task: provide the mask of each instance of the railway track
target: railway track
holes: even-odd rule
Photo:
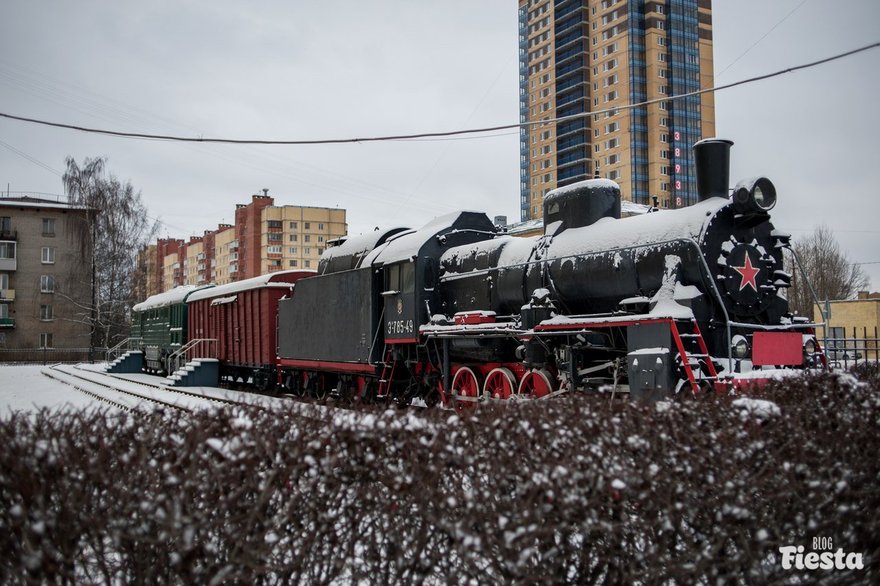
[[[191,412],[200,407],[231,405],[253,405],[253,403],[218,397],[153,383],[138,381],[85,369],[78,365],[72,366],[56,365],[43,370],[43,374],[95,399],[121,409],[130,410],[137,408],[140,404],[147,403],[182,411]]]
[[[274,405],[282,405],[287,413],[291,410],[304,419],[330,420],[334,426],[349,428],[372,427],[381,415],[332,404],[324,404],[307,400],[242,393],[241,399],[215,396],[142,380],[134,380],[126,376],[100,372],[77,365],[65,365],[59,364],[43,369],[42,373],[46,376],[71,387],[95,400],[126,411],[132,411],[147,408],[151,405],[187,412],[218,406],[235,405],[254,407],[271,411]],[[421,429],[434,426],[421,418],[419,412],[423,409],[417,409],[387,423],[392,427],[417,427]]]

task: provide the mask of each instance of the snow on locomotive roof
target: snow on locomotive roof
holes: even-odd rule
[[[595,178],[581,181],[565,186],[556,188],[548,192],[546,197],[549,197],[553,195],[562,195],[567,193],[585,188],[611,188],[620,191],[620,187],[618,183],[612,180],[603,178]]]
[[[699,242],[705,226],[718,211],[731,202],[726,198],[714,197],[685,208],[670,210],[662,210],[643,215],[629,217],[619,220],[604,218],[585,228],[565,230],[553,237],[552,246],[552,255],[558,257],[582,254],[598,251],[608,251],[656,244],[669,240],[677,240],[687,236]]]
[[[237,293],[249,290],[266,287],[284,287],[289,288],[293,287],[293,283],[277,280],[279,276],[301,273],[314,273],[314,271],[292,270],[287,271],[279,271],[259,276],[214,287],[196,292],[187,298],[188,303],[202,299],[231,296]]]
[[[212,288],[215,286],[209,283],[208,285],[185,285],[176,287],[168,291],[154,295],[139,303],[133,306],[132,310],[138,312],[167,306],[182,302],[192,293],[201,289]]]
[[[387,264],[411,259],[418,254],[424,244],[431,238],[448,229],[455,229],[460,223],[468,223],[468,217],[483,216],[487,222],[491,224],[483,212],[464,211],[458,211],[437,217],[418,230],[402,233],[391,238],[383,245],[376,248],[362,261],[362,267],[379,262]]]

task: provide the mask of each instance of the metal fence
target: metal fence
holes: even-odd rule
[[[0,348],[0,363],[33,363],[52,364],[62,362],[73,363],[103,361],[106,352],[106,348]]]
[[[844,336],[828,337],[821,340],[822,345],[831,366],[836,367],[846,368],[867,362],[880,363],[880,338],[876,327],[871,331],[866,328],[854,328],[846,331]]]

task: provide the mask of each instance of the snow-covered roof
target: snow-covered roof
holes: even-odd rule
[[[714,197],[685,208],[670,210],[661,210],[647,214],[620,219],[603,218],[588,227],[565,230],[554,236],[550,249],[550,255],[557,258],[566,256],[648,245],[688,237],[692,238],[699,243],[706,225],[720,209],[729,204],[730,200],[726,198]]]
[[[269,287],[292,288],[294,284],[281,277],[295,274],[310,273],[314,274],[314,271],[292,270],[287,271],[279,271],[259,276],[214,287],[196,292],[187,298],[187,303],[193,302],[203,299],[232,296],[240,292],[255,289]]]
[[[56,202],[26,197],[20,198],[0,198],[0,207],[26,207],[50,209],[85,210],[94,209],[81,205],[74,205],[62,202]]]
[[[131,310],[138,312],[167,306],[182,302],[186,300],[187,296],[198,290],[208,288],[213,288],[215,285],[209,284],[207,285],[189,285],[179,286],[168,291],[151,296],[144,301],[135,305]]]
[[[464,216],[485,215],[481,212],[463,211],[458,211],[435,218],[418,230],[402,233],[391,238],[383,245],[373,250],[362,262],[362,266],[370,265],[378,262],[386,264],[408,260],[417,255],[425,243],[431,238],[453,228],[458,224],[467,220]]]
[[[384,229],[378,229],[362,234],[345,237],[340,245],[327,247],[320,257],[321,271],[325,272],[328,266],[335,265],[332,261],[339,258],[341,263],[348,264],[340,257],[350,257],[353,261],[361,260],[355,257],[362,257],[375,248],[380,243],[393,238],[397,235],[411,229],[404,227],[393,227]],[[337,267],[330,270],[339,270]],[[357,268],[348,266],[347,268]]]

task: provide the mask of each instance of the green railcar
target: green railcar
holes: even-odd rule
[[[180,286],[169,291],[152,296],[132,308],[132,335],[141,339],[140,345],[144,353],[145,371],[157,373],[166,373],[167,357],[187,343],[187,299],[191,293],[214,285]]]

